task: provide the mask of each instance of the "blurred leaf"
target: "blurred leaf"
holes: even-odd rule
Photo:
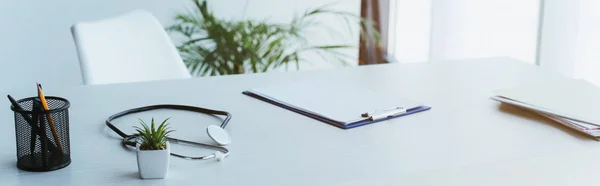
[[[186,13],[181,13],[175,16],[175,24],[166,28],[167,31],[183,35],[187,40],[177,46],[184,62],[191,74],[198,76],[265,72],[269,70],[284,67],[286,70],[291,62],[299,70],[301,61],[305,61],[300,57],[308,53],[314,53],[322,57],[325,61],[332,62],[346,61],[345,63],[357,60],[337,50],[358,47],[353,45],[313,45],[304,33],[308,32],[307,28],[322,30],[337,35],[337,30],[330,28],[318,19],[321,15],[333,15],[342,17],[349,31],[353,28],[350,24],[358,24],[362,38],[368,35],[373,38],[376,44],[380,43],[379,34],[376,30],[372,21],[366,20],[357,15],[346,12],[329,9],[334,4],[328,4],[308,10],[299,16],[295,16],[289,24],[280,24],[270,23],[265,20],[228,20],[217,18],[210,9],[206,0],[193,0],[194,8]]]

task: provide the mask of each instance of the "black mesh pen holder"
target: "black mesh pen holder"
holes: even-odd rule
[[[48,110],[45,110],[41,101],[36,97],[27,98],[17,101],[21,108],[20,109],[10,106],[15,115],[15,126],[17,155],[17,167],[22,170],[39,172],[44,171],[50,171],[64,168],[70,164],[69,119],[68,109],[70,105],[69,101],[63,98],[49,96],[45,97],[47,102]]]

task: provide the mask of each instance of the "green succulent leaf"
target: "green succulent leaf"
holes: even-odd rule
[[[174,130],[170,130],[169,123],[167,123],[170,118],[163,120],[161,124],[156,127],[154,118],[152,117],[150,127],[143,120],[138,118],[141,127],[135,125],[134,127],[137,132],[139,137],[140,149],[143,150],[162,150],[166,148],[167,136]]]

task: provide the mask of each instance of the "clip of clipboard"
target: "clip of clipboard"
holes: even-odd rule
[[[431,107],[423,105],[411,108],[406,109],[402,107],[396,107],[385,109],[380,109],[369,112],[364,113],[358,116],[356,120],[345,122],[337,121],[314,112],[286,103],[265,95],[251,91],[244,91],[243,94],[289,110],[320,121],[334,126],[343,129],[348,129],[370,124],[383,121],[400,117],[424,111],[431,109]]]

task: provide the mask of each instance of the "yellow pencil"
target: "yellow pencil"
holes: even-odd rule
[[[62,146],[61,141],[58,135],[57,130],[54,124],[51,114],[46,114],[46,115],[52,131],[56,144],[62,153],[64,153],[63,147]],[[38,93],[38,97],[40,98],[43,109],[46,111],[50,110],[45,98],[44,93],[43,93],[40,85],[38,83],[37,85]]]

